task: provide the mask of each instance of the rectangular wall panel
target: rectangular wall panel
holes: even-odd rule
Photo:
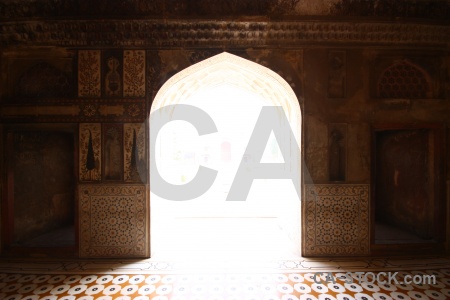
[[[123,56],[123,86],[124,84],[123,95],[126,97],[145,97],[145,50],[125,50]]]
[[[303,222],[303,256],[332,256],[365,255],[369,254],[370,248],[370,242],[369,185],[365,184],[358,184],[354,185],[350,184],[309,184],[305,186],[305,192]]]
[[[149,224],[149,214],[147,194],[147,190],[145,185],[106,185],[84,184],[79,186],[79,253],[80,257],[121,257],[125,258],[140,257],[148,257],[150,253]]]
[[[100,181],[101,179],[101,123],[80,123],[79,126],[79,177],[80,181]]]
[[[101,55],[100,50],[80,50],[78,53],[78,97],[101,97]]]

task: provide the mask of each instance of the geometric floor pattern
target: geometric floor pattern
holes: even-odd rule
[[[415,299],[450,299],[450,268],[441,269],[414,271],[403,271],[393,274],[390,283],[387,274],[380,282],[375,280],[380,272],[373,272],[367,277],[368,282],[358,280],[358,274],[351,272],[347,273],[339,272],[306,272],[242,273],[210,273],[156,274],[17,274],[0,273],[0,299],[11,300],[18,300],[89,299],[152,299],[156,300],[169,299],[191,300],[226,299],[246,300],[255,299],[267,300],[271,299],[290,300],[296,299],[307,300],[382,299],[394,299],[398,300]],[[407,280],[408,284],[403,283]]]

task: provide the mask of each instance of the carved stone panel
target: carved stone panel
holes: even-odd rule
[[[122,257],[126,258],[137,257],[149,257],[149,226],[146,185],[94,185],[84,184],[79,186],[79,253],[80,257]]]
[[[80,181],[101,181],[101,124],[97,123],[83,123],[79,125],[79,177]]]
[[[118,181],[122,180],[123,176],[123,126],[120,124],[103,124],[102,128],[103,142],[102,148],[103,150],[103,173],[103,180],[110,181]]]
[[[377,83],[377,97],[383,99],[425,99],[432,98],[431,78],[426,71],[419,66],[406,60],[404,60],[395,62],[383,71],[379,77]]]
[[[102,66],[103,72],[103,83],[104,91],[103,93],[105,97],[121,97],[123,88],[123,74],[123,65],[122,52],[116,51],[105,51],[103,54],[103,62]]]
[[[67,98],[72,96],[73,85],[71,75],[56,67],[52,64],[46,61],[40,61],[32,66],[24,73],[20,77],[17,83],[17,96],[20,101],[27,101],[25,99],[33,98],[33,100],[41,98],[47,99],[50,98]]]
[[[101,55],[100,50],[80,50],[78,53],[78,97],[101,97]]]
[[[401,23],[363,22],[315,21],[311,20],[295,21],[241,20],[233,19],[228,21],[206,20],[187,21],[162,18],[158,20],[143,18],[138,19],[121,20],[111,19],[92,20],[88,23],[84,20],[60,20],[54,19],[50,22],[31,19],[27,21],[3,22],[0,34],[0,42],[2,46],[15,45],[29,45],[37,42],[41,45],[72,47],[162,47],[205,47],[256,47],[269,46],[278,47],[285,46],[294,47],[310,44],[331,44],[354,43],[371,45],[380,44],[393,44],[416,48],[420,45],[427,45],[435,47],[446,47],[450,28],[441,24],[422,24],[406,22]]]
[[[145,123],[125,123],[124,126],[124,142],[123,146],[124,152],[124,180],[127,182],[146,182],[147,175],[146,160],[145,130]]]
[[[442,61],[438,53],[432,52],[427,54],[417,55],[417,53],[409,52],[396,53],[394,52],[381,55],[374,60],[374,64],[371,70],[370,92],[372,98],[383,104],[387,103],[384,108],[409,110],[410,103],[404,101],[406,100],[411,101],[418,100],[444,98],[444,86],[442,83],[446,81],[442,75]],[[393,99],[397,101],[392,103]]]
[[[124,84],[123,96],[128,97],[145,97],[145,50],[125,50],[123,56],[124,54],[123,69],[123,86]]]
[[[347,124],[343,123],[332,123],[328,125],[329,141],[328,147],[329,169],[329,181],[346,181],[347,161]]]
[[[369,230],[370,226],[369,221],[369,185],[355,185],[345,184],[341,185],[325,184],[309,184],[305,186],[305,192],[303,222],[303,249],[302,254],[305,256],[334,256],[357,255],[365,255],[369,254]]]
[[[346,51],[330,51],[328,54],[328,98],[345,98],[346,90],[345,91],[346,81]]]

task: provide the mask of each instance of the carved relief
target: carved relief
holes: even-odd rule
[[[41,62],[34,65],[25,72],[19,79],[17,87],[17,93],[19,97],[42,98],[67,97],[71,96],[72,90],[72,83],[68,73],[67,74],[61,70],[46,62]]]
[[[101,88],[100,51],[98,50],[80,50],[78,53],[78,97],[101,97]]]
[[[145,97],[145,51],[141,50],[124,50],[124,60],[123,73],[124,89],[123,94],[127,97]]]
[[[73,105],[24,105],[8,105],[3,106],[0,115],[2,119],[17,122],[78,122],[82,123],[93,122],[144,122],[147,116],[146,108],[146,103],[144,99],[123,99],[112,101],[107,101],[103,99],[82,100],[78,99],[79,104]]]
[[[148,208],[147,209],[146,188],[144,185],[80,185],[78,190],[79,198],[79,232],[80,238],[79,251],[81,257],[149,257],[149,244],[147,240],[149,224],[147,216]]]
[[[224,51],[217,49],[213,50],[209,49],[210,50],[198,50],[191,53],[189,57],[189,60],[191,64],[194,64],[211,57],[220,53]]]
[[[93,117],[98,115],[98,104],[88,103],[81,106],[82,114],[85,117],[90,118],[88,117]]]
[[[346,51],[330,51],[328,54],[328,98],[345,98],[346,71]]]
[[[303,224],[304,228],[303,232],[304,238],[303,255],[307,256],[352,255],[367,255],[369,251],[369,185],[335,185],[327,184],[313,185],[307,184],[305,187],[305,211]]]
[[[329,131],[329,145],[328,149],[329,153],[329,181],[345,181],[346,177],[346,162],[347,140],[347,124],[329,124],[328,133]]]
[[[125,107],[126,114],[132,118],[138,117],[138,116],[142,118],[142,119],[145,118],[145,111],[144,104],[143,102],[141,103],[133,103],[129,104],[126,106]]]
[[[246,47],[276,45],[301,46],[308,42],[319,43],[366,43],[372,45],[376,43],[404,45],[415,47],[421,45],[446,46],[450,29],[445,26],[424,24],[398,23],[348,23],[325,21],[311,21],[279,22],[248,21],[242,22],[234,21],[224,22],[210,21],[182,22],[174,20],[166,20],[158,22],[153,20],[123,20],[117,21],[104,19],[90,22],[71,20],[45,22],[34,21],[2,24],[3,29],[0,35],[0,44],[5,45],[26,45],[37,41],[41,44],[70,47],[98,47],[102,46],[129,47],[170,47],[187,46],[209,47],[213,45]],[[172,35],[168,39],[168,31]]]
[[[145,129],[144,124],[136,123],[125,123],[124,128],[124,180],[128,182],[146,182],[147,174],[146,162]]]
[[[101,181],[101,128],[100,124],[96,123],[83,123],[79,125],[79,175],[80,181]]]
[[[311,178],[312,182],[325,182],[329,180],[327,167],[328,157],[328,143],[327,124],[318,119],[313,116],[305,115],[305,139],[304,143],[305,147],[305,159],[306,167]],[[305,178],[306,180],[310,178]]]
[[[374,17],[379,16],[400,18],[398,17],[409,18],[421,18],[428,17],[434,19],[447,19],[450,6],[448,2],[444,1],[424,0],[412,3],[407,1],[376,1],[354,0],[338,0],[331,4],[330,11],[333,14],[340,16],[369,16]]]
[[[146,66],[146,71],[147,77],[146,75],[147,88],[146,88],[148,96],[153,99],[162,84],[161,81],[161,60],[159,56],[159,51],[155,50],[147,50],[147,54],[146,57],[147,61]]]
[[[109,180],[118,181],[122,179],[123,173],[123,127],[119,124],[104,124],[102,129],[103,139],[103,174],[104,180]]]
[[[122,96],[122,68],[121,59],[116,55],[106,55],[105,65],[104,86],[105,96]]]
[[[395,62],[383,71],[378,78],[377,87],[377,98],[394,99],[427,99],[432,97],[431,79],[427,72],[417,65],[405,60],[399,62]]]

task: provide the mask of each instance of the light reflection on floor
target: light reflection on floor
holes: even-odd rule
[[[225,218],[176,218],[169,222],[162,223],[164,230],[159,235],[152,237],[154,247],[152,252],[153,258],[161,260],[177,261],[179,266],[189,269],[194,269],[198,268],[205,269],[211,268],[218,269],[239,267],[246,268],[253,264],[257,266],[263,262],[274,261],[282,259],[300,259],[296,245],[290,239],[280,226],[277,218]]]

